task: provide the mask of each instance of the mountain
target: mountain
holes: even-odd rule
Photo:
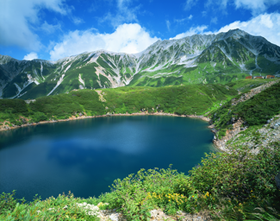
[[[265,38],[257,36],[253,36],[241,30],[237,29],[223,33],[207,35],[195,35],[177,40],[168,40],[158,41],[142,52],[137,54],[114,53],[102,50],[93,52],[88,52],[77,55],[64,58],[54,62],[36,59],[31,61],[20,61],[7,56],[0,55],[0,97],[5,98],[14,98],[31,99],[42,96],[55,94],[66,93],[74,89],[83,89],[112,88],[129,85],[130,86],[158,86],[187,84],[226,83],[240,79],[244,79],[247,75],[258,76],[275,75],[280,74],[280,47],[269,42]]]

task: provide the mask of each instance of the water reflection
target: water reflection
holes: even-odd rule
[[[137,116],[135,117],[118,117],[91,119],[40,125],[33,127],[28,127],[0,133],[1,140],[0,159],[0,191],[10,192],[15,188],[18,192],[18,197],[25,197],[30,200],[38,193],[43,198],[71,190],[76,196],[85,197],[96,195],[97,197],[102,192],[109,191],[108,185],[112,184],[113,180],[117,178],[122,178],[143,168],[147,169],[157,167],[166,169],[170,163],[181,172],[187,173],[192,167],[198,164],[205,151],[209,152],[211,147],[210,143],[213,136],[206,123],[192,119],[154,116]]]

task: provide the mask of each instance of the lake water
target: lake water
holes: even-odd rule
[[[80,197],[98,196],[102,193],[110,191],[109,185],[117,178],[123,178],[143,168],[168,168],[171,163],[172,168],[187,174],[190,169],[199,163],[205,152],[216,151],[211,143],[213,135],[207,127],[207,123],[200,120],[187,118],[163,116],[122,116],[118,117],[95,118],[25,127],[9,131],[0,132],[0,192],[6,192],[17,191],[16,197],[32,200],[35,194],[40,195],[42,199],[71,191],[75,196]]]

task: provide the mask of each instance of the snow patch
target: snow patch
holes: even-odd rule
[[[51,93],[52,95],[52,93],[62,82],[65,75],[66,74],[63,74],[58,81],[56,85],[47,95],[48,97]]]
[[[40,70],[41,72],[41,76],[43,79],[44,80],[46,79],[44,78],[42,72],[43,74],[43,65],[41,61],[40,60],[41,66]]]
[[[67,70],[71,67],[72,63],[68,66],[67,67],[63,72],[66,73]]]
[[[81,77],[81,74],[79,74],[79,81],[84,87],[85,85],[85,83]]]
[[[240,63],[239,65],[241,70],[246,71],[247,71],[246,66],[244,63]]]

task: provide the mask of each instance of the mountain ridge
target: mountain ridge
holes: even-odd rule
[[[37,59],[31,61],[19,60],[4,55],[0,55],[0,98],[13,98],[32,99],[41,96],[63,93],[67,93],[74,89],[83,89],[112,88],[124,86],[153,86],[178,85],[216,83],[227,83],[234,80],[243,79],[249,75],[254,76],[263,75],[274,75],[280,73],[280,47],[269,42],[265,38],[257,36],[253,36],[239,29],[235,29],[224,33],[204,35],[198,35],[188,36],[182,39],[160,40],[156,42],[140,53],[134,54],[119,53],[102,50],[91,52],[86,52],[76,55],[66,57],[53,62],[45,60]]]

